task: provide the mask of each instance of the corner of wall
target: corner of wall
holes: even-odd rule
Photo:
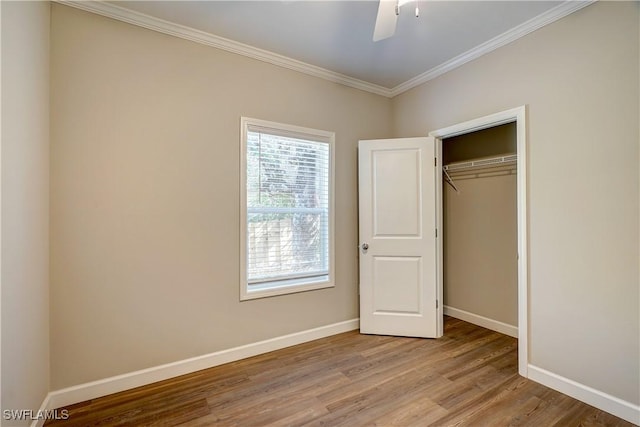
[[[2,155],[0,159],[0,206],[2,219],[0,263],[1,284],[0,317],[0,361],[2,420],[13,425],[26,425],[35,417],[49,390],[50,383],[49,352],[49,196],[49,96],[50,4],[46,2],[2,2],[0,17],[1,22],[0,51],[2,65],[1,104],[0,111]],[[5,414],[4,409],[14,411],[9,415]]]

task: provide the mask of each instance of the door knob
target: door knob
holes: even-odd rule
[[[368,250],[369,246],[367,243],[363,243],[362,246],[362,250],[366,250],[364,251]]]

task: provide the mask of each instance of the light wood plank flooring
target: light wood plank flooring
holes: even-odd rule
[[[304,426],[576,426],[628,426],[632,424],[519,376],[517,372],[517,340],[512,338],[447,316],[445,320],[445,337],[436,340],[364,335],[348,332],[116,394],[69,406],[70,418],[65,421],[47,422],[47,426]]]

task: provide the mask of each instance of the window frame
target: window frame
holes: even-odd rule
[[[240,301],[335,287],[335,152],[335,133],[333,132],[245,117],[241,117],[240,144]],[[250,128],[276,135],[298,138],[327,144],[329,149],[328,167],[329,169],[328,196],[328,274],[321,277],[284,280],[270,282],[266,281],[250,285],[247,277],[248,273],[247,210],[247,135]]]

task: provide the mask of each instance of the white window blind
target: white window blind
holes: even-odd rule
[[[246,277],[249,288],[290,281],[310,279],[329,275],[329,243],[330,174],[330,144],[281,130],[264,128],[256,126],[248,126],[246,137]]]

